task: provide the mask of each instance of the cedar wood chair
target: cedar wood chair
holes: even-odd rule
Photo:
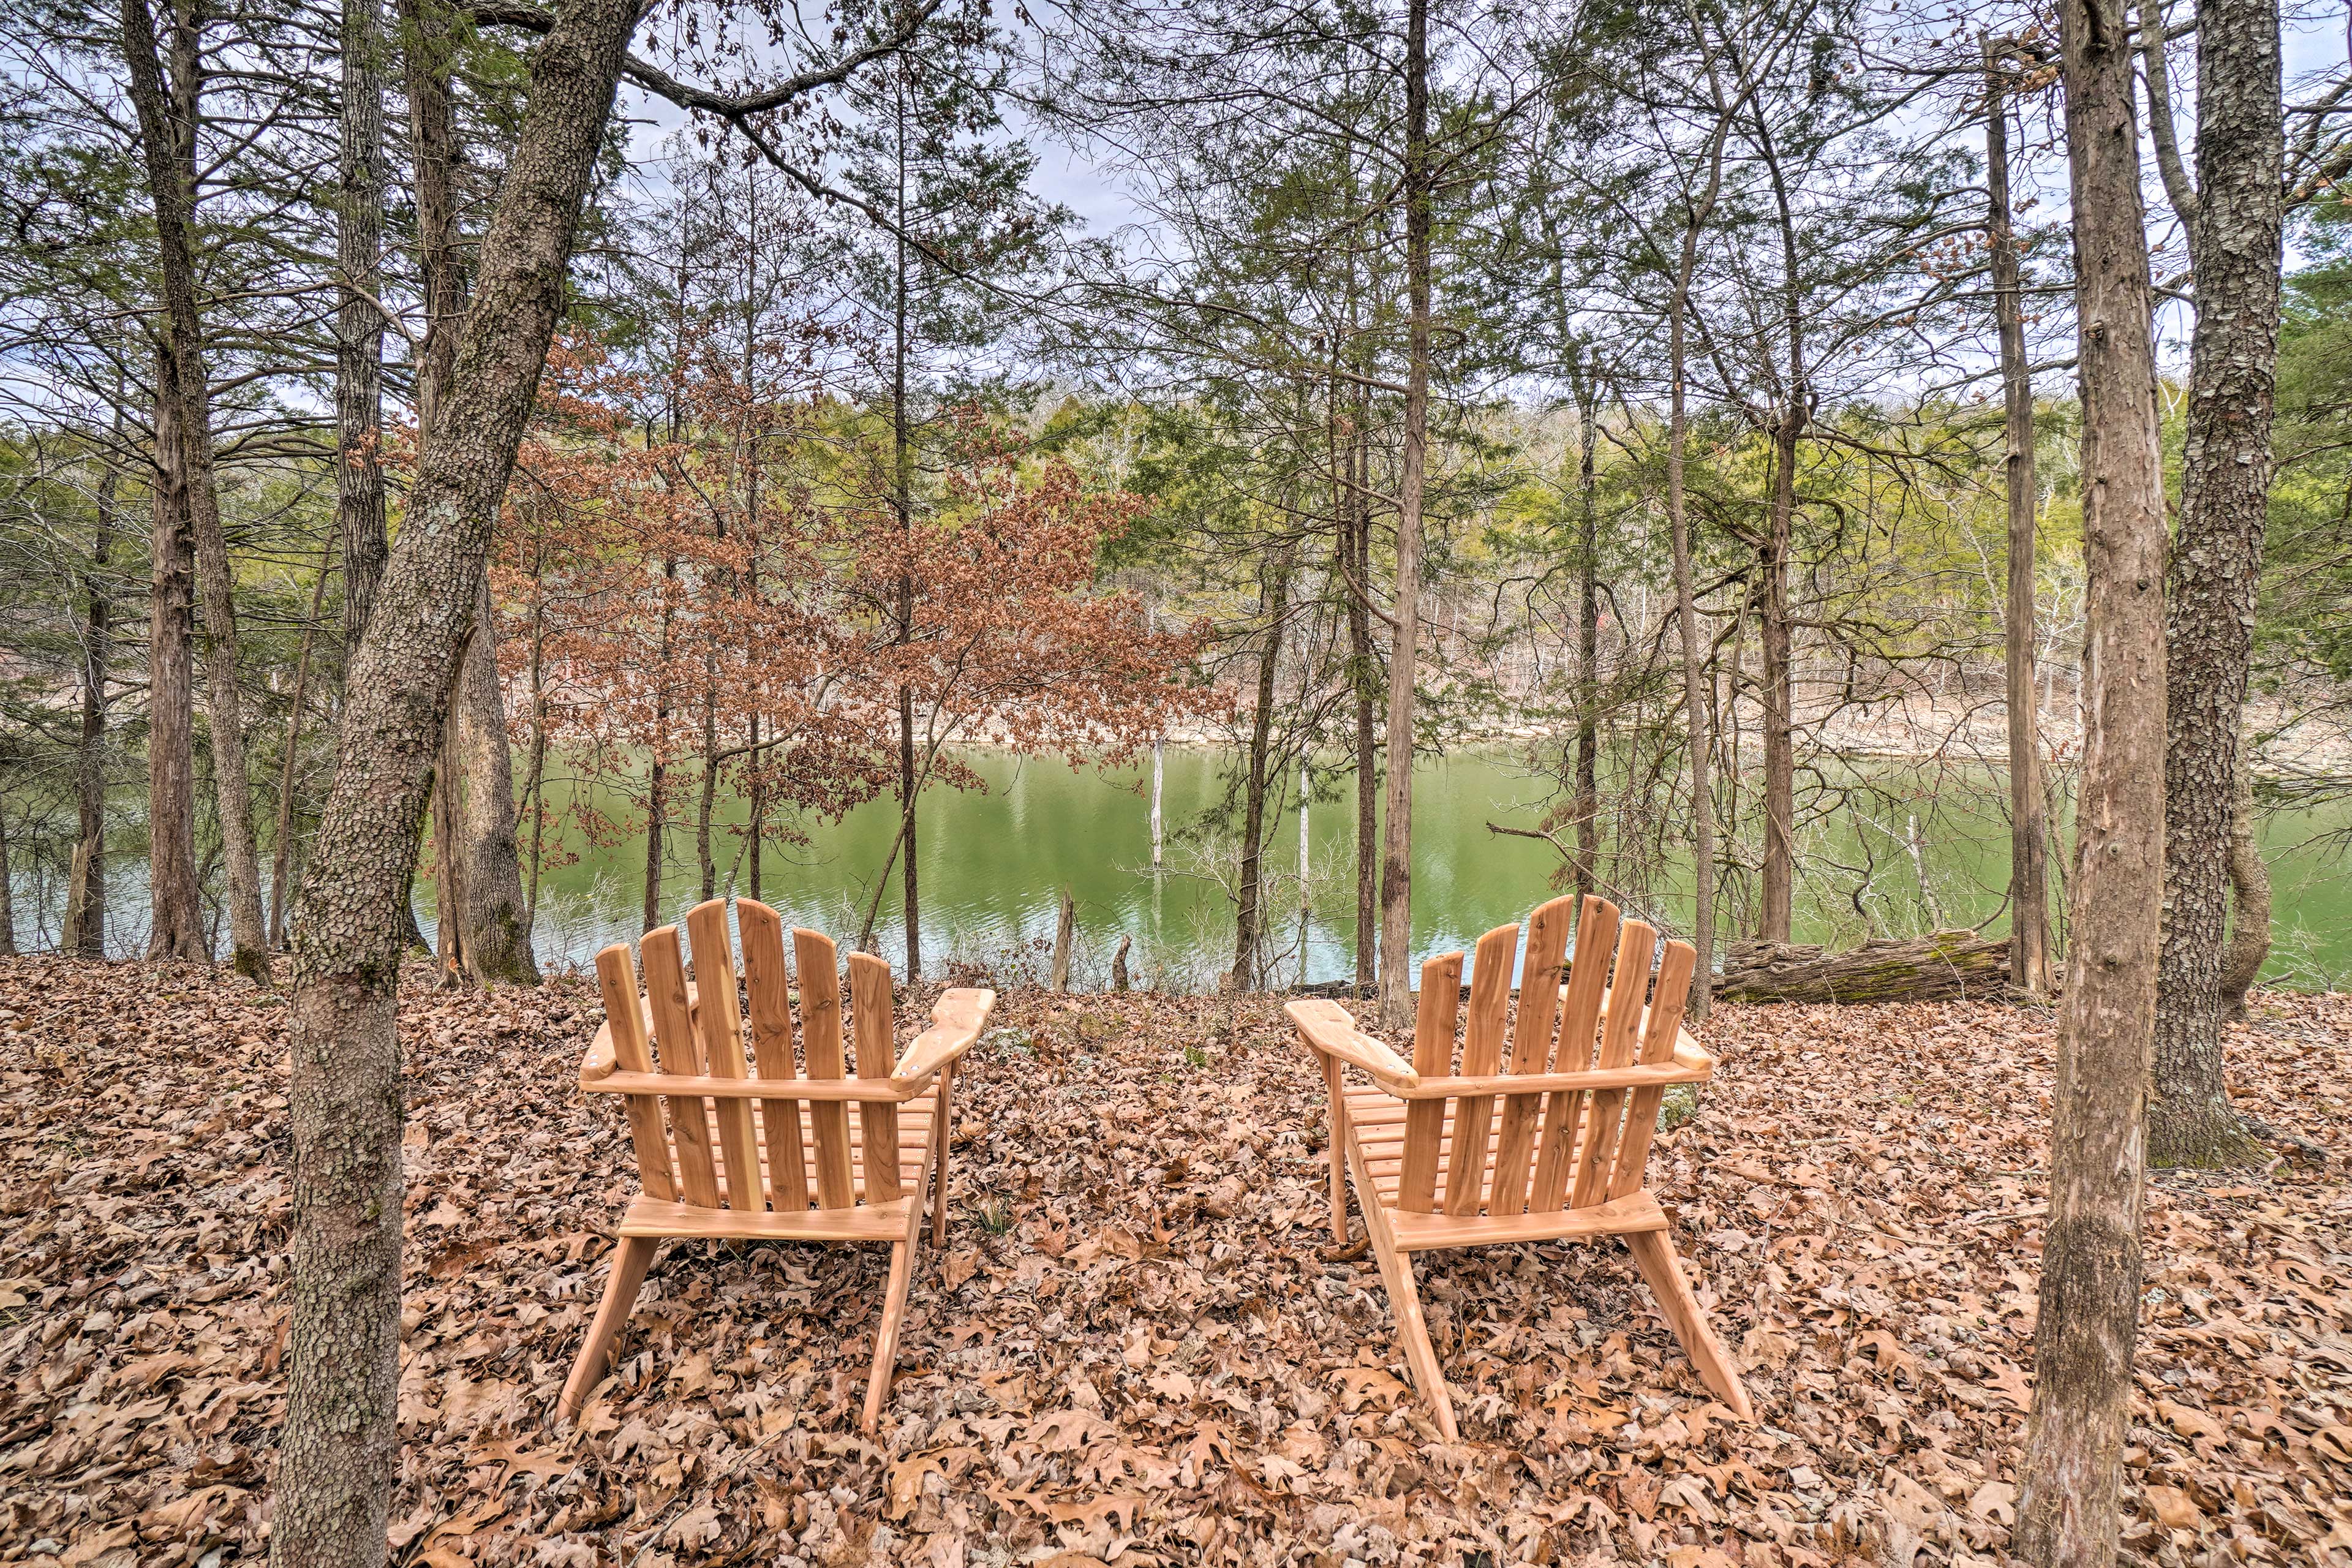
[[[621,1221],[609,1284],[560,1398],[558,1422],[573,1418],[597,1383],[662,1238],[685,1237],[891,1244],[891,1264],[861,1426],[871,1436],[887,1394],[928,1191],[935,1247],[944,1241],[950,1097],[957,1061],[982,1029],[995,998],[990,990],[949,989],[933,1006],[931,1024],[893,1061],[893,1000],[889,964],[867,953],[847,958],[856,1078],[845,1073],[842,995],[835,943],[814,931],[793,931],[805,1077],[795,1071],[793,1009],[780,917],[762,903],[737,900],[751,1046],[748,1062],[723,900],[698,904],[685,921],[701,984],[688,983],[676,926],[647,932],[642,943],[646,995],[641,1008],[627,945],[607,946],[595,961],[608,1018],[580,1065],[583,1091],[622,1095],[644,1188]]]
[[[1452,1064],[1463,954],[1444,954],[1423,964],[1412,1064],[1357,1027],[1348,1011],[1329,1000],[1293,1000],[1286,1009],[1325,1072],[1331,1118],[1330,1188],[1334,1237],[1346,1241],[1346,1183],[1350,1173],[1410,1366],[1447,1441],[1459,1440],[1452,1405],[1417,1297],[1409,1255],[1414,1251],[1559,1238],[1622,1236],[1670,1325],[1705,1383],[1741,1420],[1753,1420],[1752,1405],[1695,1297],[1667,1234],[1668,1219],[1643,1181],[1664,1087],[1709,1079],[1714,1062],[1680,1026],[1696,952],[1688,942],[1668,942],[1647,1006],[1654,931],[1638,921],[1621,924],[1616,906],[1590,895],[1583,901],[1573,966],[1565,986],[1555,984],[1568,942],[1571,897],[1549,901],[1532,913],[1515,1037],[1505,1064],[1506,1021],[1518,926],[1497,927],[1478,942],[1461,1065]],[[1342,1066],[1369,1074],[1372,1088],[1347,1088]]]

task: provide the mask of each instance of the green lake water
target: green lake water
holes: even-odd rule
[[[1231,964],[1234,910],[1223,885],[1201,868],[1216,857],[1196,834],[1203,812],[1223,798],[1227,756],[1204,747],[1170,748],[1164,761],[1165,860],[1156,874],[1151,864],[1148,763],[1110,773],[988,752],[968,758],[988,787],[926,794],[919,816],[922,947],[929,973],[952,962],[984,966],[1003,977],[1045,972],[1062,888],[1076,899],[1075,984],[1105,985],[1118,940],[1130,937],[1134,984],[1190,991],[1212,985]],[[1864,934],[1962,925],[2003,931],[2008,841],[1997,773],[1946,771],[1915,779],[1881,768],[1878,793],[1832,814],[1802,840],[1797,938],[1844,944]],[[1412,958],[1462,947],[1550,895],[1559,856],[1548,843],[1490,833],[1487,824],[1532,827],[1542,816],[1548,786],[1506,752],[1483,751],[1424,763],[1416,773]],[[1310,803],[1303,944],[1295,793],[1267,836],[1281,980],[1330,981],[1353,975],[1353,782],[1343,773],[1317,786],[1343,795]],[[2316,989],[2352,971],[2352,875],[2330,837],[2352,822],[2352,811],[2336,807],[2272,817],[2263,835],[2276,885],[2273,981]],[[896,803],[885,797],[835,823],[800,822],[809,844],[766,841],[761,894],[787,921],[853,941],[897,827]],[[644,850],[641,839],[600,847],[571,842],[576,860],[544,872],[536,938],[542,963],[587,965],[599,947],[640,934]],[[1672,867],[1652,886],[1620,890],[1629,910],[1678,932],[1689,923],[1685,863]],[[741,802],[723,801],[716,856],[721,894],[749,894]],[[676,919],[699,894],[690,825],[671,828],[663,915]],[[905,945],[895,874],[877,919],[877,949],[902,966]],[[431,886],[420,882],[419,916],[431,932]]]

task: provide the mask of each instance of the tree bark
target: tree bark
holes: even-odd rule
[[[656,647],[657,668],[654,723],[654,747],[648,766],[646,858],[644,870],[643,930],[651,931],[663,923],[660,918],[663,901],[664,843],[667,809],[667,786],[669,709],[669,666],[672,649],[672,613],[666,597]],[[675,583],[678,563],[674,556],[664,562],[665,581]]]
[[[1352,581],[1348,598],[1350,682],[1354,712],[1353,752],[1356,790],[1356,893],[1355,994],[1369,994],[1376,984],[1379,933],[1377,892],[1379,767],[1374,710],[1380,674],[1372,640],[1369,605],[1370,510],[1367,488],[1370,479],[1367,398],[1360,390],[1348,460],[1351,468],[1349,549]]]
[[[66,914],[59,939],[64,951],[94,959],[104,958],[106,901],[104,862],[105,755],[109,714],[109,684],[112,650],[112,599],[108,579],[111,564],[119,477],[116,461],[105,458],[97,497],[96,519],[89,567],[84,577],[84,621],[80,675],[81,700],[76,758],[77,838],[69,872]]]
[[[627,39],[640,14],[637,0],[571,0],[533,57],[528,107],[480,253],[481,286],[458,344],[449,396],[422,451],[404,526],[352,668],[335,784],[325,805],[296,919],[290,1085],[292,1223],[288,1399],[270,1555],[283,1568],[382,1564],[399,1452],[396,1425],[402,1233],[401,1062],[394,1019],[398,962],[422,806],[461,651],[478,609],[478,581],[562,304],[564,275]]]
[[[309,617],[304,624],[289,708],[280,773],[268,909],[268,942],[273,952],[284,945],[286,919],[291,904],[293,807],[301,727],[307,705],[308,681],[316,631],[321,612],[331,554],[338,542],[331,536],[319,563]]]
[[[2073,943],[2059,1017],[2050,1187],[2035,1338],[2036,1371],[2012,1551],[2041,1568],[2111,1568],[2120,1545],[2122,1449],[2128,1424],[2141,1271],[2145,1121],[2161,913],[2166,683],[2162,597],[2166,534],[2148,269],[2133,97],[2131,26],[2123,0],[2065,0],[2061,9],[2079,334],[2085,556],[2084,731],[2070,923]]]
[[[1873,938],[1856,948],[1831,954],[1817,944],[1790,944],[1755,941],[1731,943],[1716,995],[1730,1001],[1858,1004],[2000,997],[2011,985],[2006,941],[1984,941],[1965,931],[1942,931],[1924,938]]]
[[[1411,916],[1413,726],[1432,332],[1432,179],[1428,119],[1427,0],[1407,0],[1407,34],[1404,67],[1406,108],[1402,190],[1405,213],[1409,361],[1400,470],[1395,623],[1387,715],[1387,799],[1383,826],[1380,958],[1380,1015],[1384,1027],[1401,1031],[1412,1023]]]
[[[2279,18],[2275,0],[2205,0],[2199,12],[2197,185],[2188,219],[2195,232],[2196,300],[2180,517],[2167,595],[2168,716],[2165,845],[2166,916],[2158,998],[2154,1076],[2148,1110],[2148,1159],[2158,1166],[2220,1167],[2256,1161],[2262,1152],[2227,1099],[2221,1037],[2230,870],[2251,641],[2273,464],[2271,437],[2281,300],[2284,138]]]
[[[1287,594],[1291,564],[1286,545],[1275,563],[1264,602],[1266,627],[1258,662],[1255,707],[1247,752],[1244,817],[1239,873],[1233,989],[1243,992],[1257,991],[1264,983],[1258,962],[1263,910],[1263,857],[1270,738],[1273,727],[1276,679],[1287,610]]]
[[[385,494],[380,458],[382,426],[382,363],[385,324],[373,301],[384,293],[382,265],[384,163],[383,150],[383,37],[379,0],[344,0],[341,25],[341,92],[337,218],[337,265],[343,284],[336,315],[337,522],[343,555],[343,648],[346,664],[359,641],[378,589],[386,555]],[[428,171],[420,159],[417,180],[420,191],[436,174],[446,181],[446,170]],[[419,38],[413,47],[420,52],[432,47]]]
[[[1771,428],[1773,480],[1765,540],[1759,558],[1759,626],[1763,682],[1762,723],[1764,840],[1759,879],[1759,935],[1767,941],[1787,942],[1791,932],[1794,876],[1794,688],[1789,576],[1796,505],[1795,468],[1801,436],[1811,416],[1811,394],[1806,365],[1801,268],[1790,200],[1769,137],[1759,136],[1777,203],[1783,257],[1783,327],[1787,339],[1787,383]]]
[[[195,260],[192,230],[196,174],[196,127],[201,110],[201,22],[194,10],[174,6],[163,61],[157,58],[155,21],[144,0],[121,0],[121,38],[156,232],[156,256],[163,310],[155,341],[157,455],[164,502],[184,519],[194,549],[197,592],[203,613],[209,726],[235,967],[241,975],[267,984],[269,972],[236,669],[236,635],[232,575],[219,516],[202,325],[195,297]]]
[[[194,861],[193,668],[194,619],[193,554],[184,510],[171,495],[172,473],[159,459],[151,481],[152,507],[149,652],[148,811],[151,911],[149,958],[208,961],[210,954],[201,928],[201,891]],[[176,440],[164,428],[175,416],[159,396],[154,408],[157,456]]]
[[[1706,668],[1696,601],[1685,470],[1687,438],[1687,321],[1701,233],[1720,194],[1725,143],[1731,125],[1731,108],[1724,103],[1712,59],[1707,73],[1718,116],[1708,145],[1706,184],[1698,197],[1688,204],[1669,312],[1669,409],[1666,490],[1688,746],[1694,858],[1694,943],[1697,951],[1687,1010],[1694,1020],[1704,1021],[1711,1008],[1716,942],[1715,829],[1711,777],[1713,681]]]
[[[2246,995],[2261,973],[2269,954],[2272,893],[2269,874],[2255,835],[2251,782],[2252,746],[2242,742],[2236,770],[2229,871],[2234,909],[2230,942],[2221,981],[2225,1022],[2243,1021],[2248,1016]]]
[[[1599,803],[1597,779],[1599,685],[1599,622],[1596,491],[1597,394],[1596,363],[1584,367],[1575,381],[1580,434],[1578,495],[1579,558],[1578,689],[1573,778],[1575,823],[1574,891],[1580,900],[1592,890],[1597,872]]]
[[[478,583],[474,621],[463,653],[449,724],[448,753],[452,761],[454,857],[459,868],[457,909],[462,926],[461,950],[467,977],[478,984],[538,984],[540,978],[532,946],[530,905],[524,889],[515,832],[516,813],[509,731],[495,653],[496,615],[486,576]]]
[[[2037,503],[2032,382],[2023,337],[2021,270],[2011,204],[2003,63],[1990,38],[1984,43],[1990,270],[1997,321],[2005,408],[2005,478],[2008,529],[2005,634],[2005,667],[2012,859],[2010,892],[2011,912],[2011,972],[2016,986],[2030,997],[2046,996],[2051,987],[2047,834],[2035,695]]]

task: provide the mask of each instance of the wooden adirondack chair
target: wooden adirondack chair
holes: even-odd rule
[[[1743,1420],[1754,1419],[1751,1404],[1696,1299],[1667,1235],[1667,1218],[1643,1180],[1664,1087],[1708,1079],[1714,1062],[1680,1026],[1696,952],[1688,942],[1668,942],[1647,1006],[1654,931],[1641,921],[1621,923],[1615,905],[1586,897],[1569,983],[1558,985],[1574,899],[1557,899],[1533,911],[1515,1032],[1506,1059],[1505,1038],[1518,926],[1498,927],[1478,942],[1460,1065],[1453,1063],[1464,955],[1448,953],[1423,964],[1412,1064],[1360,1029],[1345,1009],[1329,1000],[1294,1000],[1286,1009],[1325,1071],[1332,1128],[1330,1184],[1334,1237],[1346,1241],[1346,1182],[1351,1174],[1411,1369],[1449,1442],[1458,1438],[1452,1405],[1419,1303],[1409,1256],[1415,1251],[1556,1238],[1622,1236],[1701,1379]],[[1370,1075],[1372,1088],[1346,1086],[1344,1066]]]
[[[893,1061],[892,975],[886,961],[860,952],[848,956],[855,1077],[845,1072],[842,996],[835,943],[815,931],[793,930],[804,1075],[794,1067],[793,1005],[780,918],[764,904],[737,900],[750,1020],[749,1058],[723,900],[704,901],[686,918],[700,985],[688,983],[676,926],[647,932],[642,943],[646,994],[641,1007],[627,945],[607,946],[596,959],[607,1018],[581,1064],[583,1090],[622,1095],[644,1187],[623,1218],[608,1287],[559,1401],[558,1422],[572,1419],[596,1384],[662,1238],[684,1237],[891,1244],[893,1255],[861,1426],[871,1436],[888,1390],[926,1194],[930,1194],[934,1246],[944,1240],[950,1100],[956,1062],[980,1034],[995,999],[989,990],[949,989],[933,1007],[931,1024]]]

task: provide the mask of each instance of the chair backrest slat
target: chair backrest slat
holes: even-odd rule
[[[1538,907],[1529,919],[1508,1068],[1515,1074],[1544,1072],[1549,1064],[1559,997],[1559,973],[1570,929],[1575,900],[1561,897]],[[1491,1215],[1516,1215],[1525,1211],[1544,1097],[1538,1094],[1509,1095],[1504,1101],[1486,1206]]]
[[[1696,964],[1696,948],[1688,942],[1674,941],[1665,944],[1645,1023],[1639,1060],[1645,1066],[1670,1061],[1679,1037]],[[1623,1140],[1604,1196],[1612,1200],[1627,1196],[1641,1188],[1664,1091],[1663,1087],[1645,1087],[1633,1094]]]
[[[673,1075],[705,1076],[705,1068],[694,1025],[676,926],[665,926],[647,933],[642,942],[643,969],[661,1071]],[[721,1206],[712,1159],[707,1100],[701,1096],[667,1096],[684,1203],[709,1209]]]
[[[1587,1070],[1593,1065],[1598,1024],[1621,921],[1616,905],[1589,894],[1582,900],[1575,935],[1574,958],[1560,1010],[1559,1042],[1551,1070],[1565,1072]],[[1570,1166],[1582,1129],[1585,1095],[1580,1091],[1559,1091],[1547,1096],[1542,1135],[1527,1208],[1533,1213],[1557,1212],[1563,1205]]]
[[[803,1058],[810,1080],[844,1079],[843,1022],[837,950],[830,937],[797,927],[793,932],[800,993]],[[818,1208],[830,1209],[855,1207],[856,1196],[846,1103],[836,1101],[811,1101],[808,1115],[814,1134]]]
[[[650,1073],[653,1068],[632,955],[626,945],[616,943],[601,950],[595,958],[600,990],[604,1002],[616,1068],[627,1073]],[[674,1200],[677,1190],[657,1096],[633,1094],[624,1097],[625,1110],[646,1194],[659,1200]]]
[[[759,1100],[760,1122],[765,1133],[771,1199],[775,1211],[796,1213],[808,1209],[810,1192],[802,1133],[801,1101],[789,1096],[789,1083],[799,1076],[794,1060],[790,978],[783,947],[782,920],[772,908],[751,900],[738,900],[737,917],[757,1072],[761,1079],[777,1081],[785,1097]]]
[[[1519,928],[1514,924],[1496,928],[1481,938],[1475,949],[1466,1033],[1459,1072],[1466,1077],[1491,1077],[1500,1072]],[[1479,1095],[1459,1097],[1446,1179],[1444,1212],[1456,1215],[1476,1215],[1484,1203],[1493,1120],[1494,1096]]]
[[[710,1077],[741,1079],[749,1077],[736,984],[733,950],[724,900],[711,899],[695,906],[688,914],[687,926],[697,977],[698,1007],[696,1018],[700,1047]],[[719,1146],[724,1157],[726,1201],[731,1210],[764,1211],[767,1204],[751,1102],[728,1098],[715,1102]]]
[[[855,1070],[859,1077],[887,1078],[893,1066],[894,1010],[890,968],[887,961],[870,953],[852,952],[847,961],[850,982],[852,1034],[855,1046]],[[868,1203],[896,1201],[902,1190],[898,1166],[898,1107],[887,1101],[864,1101],[858,1106],[862,1152],[863,1195]]]
[[[1413,1053],[1414,1071],[1424,1078],[1443,1077],[1451,1069],[1455,1024],[1460,1009],[1463,955],[1457,952],[1433,957],[1423,964]],[[1406,1213],[1427,1214],[1433,1211],[1446,1102],[1433,1098],[1408,1103],[1400,1178],[1400,1205]]]
[[[1605,1070],[1631,1066],[1643,1019],[1655,942],[1654,930],[1642,921],[1628,921],[1622,929],[1597,1065]],[[1603,1201],[1612,1173],[1626,1094],[1622,1088],[1594,1091],[1587,1110],[1587,1127],[1569,1203],[1573,1207],[1585,1207]]]

